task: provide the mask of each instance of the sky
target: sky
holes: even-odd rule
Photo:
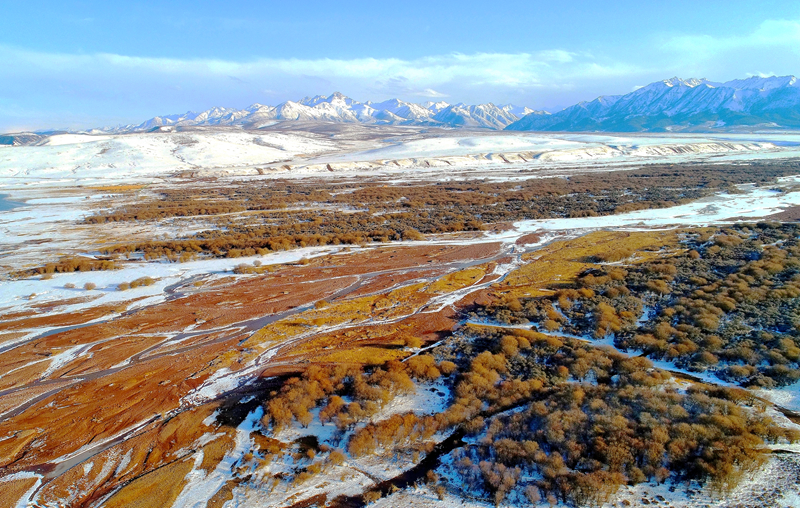
[[[675,76],[724,81],[756,75],[800,75],[800,2],[759,0],[586,1],[402,1],[202,1],[0,1],[0,133],[39,129],[84,128],[140,122],[153,116],[203,110],[215,106],[242,108],[255,103],[275,105],[285,101],[338,91],[360,101],[396,98],[416,102],[443,100],[449,102],[514,104],[552,111],[605,94],[623,94],[654,81]]]

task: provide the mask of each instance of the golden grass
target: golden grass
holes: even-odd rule
[[[430,301],[432,295],[452,292],[475,284],[485,277],[490,264],[485,264],[447,274],[432,282],[411,284],[386,293],[352,298],[311,309],[271,324],[254,333],[243,345],[244,351],[230,351],[214,360],[214,368],[228,367],[233,369],[276,344],[300,337],[310,338],[285,354],[302,355],[318,362],[382,363],[388,360],[406,356],[406,352],[370,346],[358,347],[357,341],[374,339],[384,344],[400,345],[404,343],[403,336],[413,334],[413,330],[404,331],[374,328],[367,323],[388,320],[410,315]],[[573,239],[553,243],[523,257],[526,264],[511,273],[504,282],[491,287],[493,297],[505,298],[543,295],[559,285],[573,282],[576,276],[588,267],[597,266],[592,260],[593,256],[605,253],[612,249],[633,253],[629,262],[640,262],[657,256],[657,251],[664,247],[677,245],[677,231],[614,232],[598,231]],[[314,337],[326,327],[367,325],[353,330],[354,336],[339,332],[329,335],[324,333]]]
[[[618,250],[627,249],[633,251],[633,262],[640,262],[657,257],[656,251],[664,247],[674,247],[677,243],[678,230],[665,231],[624,232],[608,231],[593,232],[578,238],[554,243],[522,257],[526,264],[509,274],[503,284],[495,287],[497,293],[515,297],[528,296],[540,296],[546,293],[546,288],[571,283],[585,269],[599,265],[590,261],[593,256],[607,252],[611,249]]]
[[[171,506],[185,485],[185,477],[193,468],[194,458],[190,457],[172,463],[142,476],[134,480],[115,493],[103,506],[107,508],[159,508]]]
[[[469,268],[450,274],[443,276],[430,285],[427,291],[433,293],[446,293],[468,287],[480,281],[486,274],[485,267],[478,266]]]
[[[329,348],[343,348],[354,344],[359,341],[369,340],[372,345],[378,342],[383,345],[402,346],[419,335],[416,326],[404,321],[374,326],[365,325],[337,331],[331,334],[324,333],[311,337],[299,344],[297,348],[293,349],[292,354],[301,355],[312,355]]]
[[[96,191],[112,193],[121,193],[125,192],[138,191],[146,186],[142,184],[122,184],[120,185],[110,185],[90,186],[86,188]]]
[[[314,355],[313,362],[324,363],[354,363],[368,365],[381,365],[391,360],[405,358],[410,353],[400,349],[389,349],[380,347],[367,346],[348,349],[331,350]]]
[[[235,445],[234,440],[227,434],[221,436],[203,447],[203,459],[200,468],[209,473],[220,463],[227,453],[231,451]]]
[[[17,501],[21,499],[24,494],[36,483],[37,478],[27,478],[23,479],[4,481],[0,480],[0,503],[0,508],[12,508],[17,506]]]
[[[326,326],[335,326],[347,323],[355,324],[371,319],[390,319],[394,317],[400,317],[411,313],[428,301],[429,295],[422,293],[426,283],[419,283],[397,289],[386,294],[372,295],[334,303],[319,309],[311,309],[290,318],[278,321],[256,332],[245,344],[248,347],[269,342],[283,341],[296,336],[305,334],[317,327]]]

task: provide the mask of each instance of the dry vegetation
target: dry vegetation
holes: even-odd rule
[[[800,227],[794,224],[759,223],[685,232],[680,249],[654,259],[619,265],[604,265],[605,261],[630,258],[632,252],[623,246],[594,257],[595,267],[583,271],[574,283],[559,287],[555,293],[535,298],[512,299],[496,303],[487,314],[502,322],[534,322],[543,331],[558,331],[598,338],[613,335],[618,347],[642,351],[650,358],[674,362],[677,366],[700,372],[710,370],[723,379],[747,386],[770,387],[789,384],[800,379],[800,308],[800,241]]]
[[[525,477],[541,478],[524,486],[527,494],[538,499],[552,498],[577,505],[602,504],[622,485],[651,481],[699,479],[721,489],[728,489],[763,460],[762,443],[784,439],[797,440],[800,436],[773,423],[750,394],[742,390],[695,385],[685,392],[677,389],[668,374],[653,368],[647,359],[629,357],[573,339],[563,339],[518,329],[509,334],[497,328],[469,327],[463,339],[450,345],[450,353],[465,370],[456,387],[456,400],[446,413],[451,421],[465,422],[463,428],[477,436],[476,444],[456,452],[456,467],[468,488],[486,491],[498,502]]]
[[[651,482],[698,480],[717,493],[727,493],[769,456],[766,444],[798,441],[800,434],[772,420],[765,403],[743,389],[679,382],[643,357],[631,357],[607,347],[595,347],[591,341],[549,334],[554,332],[603,337],[613,333],[619,340],[643,341],[644,331],[663,328],[663,321],[688,334],[666,342],[661,351],[688,345],[689,338],[707,345],[710,336],[718,337],[720,351],[740,351],[742,336],[724,331],[727,322],[748,325],[758,337],[780,331],[782,340],[746,345],[752,353],[749,384],[783,383],[793,379],[795,292],[798,226],[761,224],[678,232],[622,234],[600,233],[555,245],[515,273],[511,285],[500,285],[491,304],[472,307],[472,316],[514,323],[534,322],[541,330],[508,329],[489,325],[466,325],[428,353],[367,368],[368,360],[352,353],[350,363],[312,367],[263,398],[265,432],[277,433],[290,425],[309,426],[314,420],[337,427],[340,450],[325,450],[317,468],[297,468],[292,482],[305,481],[336,457],[405,457],[416,463],[448,435],[470,436],[465,442],[456,439],[448,469],[460,480],[445,484],[430,470],[428,479],[439,494],[446,488],[501,503],[513,491],[533,501],[563,502],[574,506],[599,505],[611,499],[620,486]],[[436,379],[453,392],[447,409],[436,414],[402,413],[374,418],[391,399]],[[560,256],[572,264],[562,280],[541,279],[529,266],[548,264]],[[556,290],[526,297],[517,289],[527,281],[547,282]],[[723,377],[735,366],[748,365],[742,357],[720,354],[716,362]],[[702,328],[705,313],[717,316],[719,323],[713,331]],[[469,272],[449,278],[464,285],[476,279]],[[381,492],[371,489],[361,500],[376,498]],[[653,320],[640,321],[645,309],[651,309]],[[695,367],[698,349],[686,355]],[[759,296],[750,302],[746,296],[751,289]],[[723,314],[708,311],[716,303]],[[669,357],[680,363],[681,354]]]
[[[766,444],[799,440],[800,436],[772,420],[763,402],[744,389],[676,381],[668,372],[654,368],[648,357],[700,372],[707,371],[743,386],[772,387],[800,380],[800,226],[762,223],[670,232],[598,232],[565,242],[556,242],[523,257],[525,264],[472,301],[468,316],[487,325],[466,325],[452,332],[458,313],[410,316],[436,296],[484,281],[493,265],[474,266],[454,273],[436,272],[434,282],[376,279],[377,288],[336,299],[330,295],[352,283],[346,278],[393,263],[422,264],[423,255],[410,251],[354,255],[341,262],[359,264],[351,273],[335,259],[306,260],[294,266],[239,265],[237,273],[255,275],[211,286],[211,291],[139,311],[104,327],[69,330],[59,340],[68,345],[117,338],[64,370],[75,376],[152,347],[166,333],[196,324],[212,330],[249,318],[307,305],[301,313],[273,322],[253,334],[197,336],[208,344],[192,350],[183,342],[175,356],[158,356],[66,390],[5,425],[20,437],[0,445],[3,464],[35,467],[38,454],[50,461],[82,445],[69,436],[105,439],[152,415],[165,414],[216,369],[242,367],[266,349],[300,338],[277,355],[270,384],[251,401],[217,411],[220,437],[202,445],[202,470],[212,471],[233,448],[238,420],[227,414],[262,408],[263,417],[251,435],[254,445],[239,461],[214,503],[232,499],[234,487],[257,477],[266,490],[282,482],[297,486],[360,457],[402,458],[418,464],[440,444],[450,440],[449,489],[499,502],[522,491],[530,502],[559,501],[578,506],[602,504],[624,484],[697,480],[725,493],[767,458]],[[159,198],[89,217],[91,223],[213,216],[218,228],[178,240],[117,245],[108,254],[139,252],[148,257],[185,261],[199,255],[237,257],[303,246],[422,238],[423,234],[473,230],[513,219],[602,214],[678,203],[754,179],[752,166],[658,167],[641,170],[505,183],[476,182],[417,185],[299,185],[283,182],[264,188],[239,186],[165,190]],[[120,476],[87,496],[106,495],[110,506],[171,505],[195,459],[184,455],[205,433],[206,412],[184,412],[153,424],[135,443],[135,456]],[[391,400],[433,385],[451,393],[444,411],[384,413]],[[40,274],[114,268],[113,259],[68,258],[33,270]],[[322,444],[313,436],[280,442],[282,432],[318,424],[333,430],[333,442]],[[798,171],[797,165],[760,166],[762,184]],[[478,254],[461,257],[426,247],[425,260],[474,259]],[[431,465],[422,476],[441,497],[445,487]],[[17,349],[13,362],[26,362],[40,354],[34,347]],[[633,357],[591,342],[612,337],[617,348],[644,355]],[[22,316],[28,321],[1,323],[8,331],[37,323],[38,316]],[[118,285],[120,291],[156,282],[146,277]],[[328,269],[341,286],[308,275]],[[286,471],[270,475],[265,467],[280,460]],[[372,489],[360,501],[377,501],[382,493]],[[443,343],[421,353],[424,340]],[[490,325],[530,325],[531,331]],[[53,418],[71,422],[69,426],[52,425]],[[90,310],[69,320],[93,318]],[[30,429],[48,429],[43,438]],[[119,462],[126,455],[108,450]]]
[[[642,348],[655,358],[666,358],[691,369],[716,368],[719,376],[749,385],[770,386],[796,381],[799,346],[796,324],[799,268],[798,226],[763,223],[724,228],[679,232],[625,234],[599,233],[551,247],[552,253],[540,252],[500,287],[491,305],[472,308],[473,316],[514,323],[534,322],[543,332],[469,325],[432,352],[436,359],[458,373],[450,376],[454,395],[446,412],[432,415],[402,414],[358,428],[346,446],[352,457],[375,453],[430,453],[437,435],[462,432],[476,437],[453,452],[453,471],[462,478],[457,488],[470,496],[479,491],[499,503],[513,490],[523,491],[530,501],[560,501],[578,506],[603,504],[623,485],[650,482],[701,480],[715,492],[726,493],[766,460],[765,443],[797,441],[800,435],[778,424],[765,411],[766,405],[745,390],[694,383],[685,389],[643,357],[631,357],[583,340],[547,335],[552,331],[602,338],[613,333],[621,347]],[[524,298],[526,281],[547,281],[556,290]],[[546,277],[554,268],[563,278]],[[562,275],[559,263],[568,263]]]
[[[581,340],[549,336],[540,332],[468,325],[429,355],[414,356],[403,362],[393,360],[381,366],[366,368],[356,364],[313,366],[263,398],[263,449],[258,460],[276,460],[287,453],[298,465],[286,480],[299,484],[348,457],[405,456],[416,462],[446,435],[454,433],[475,436],[453,451],[452,472],[460,477],[458,484],[448,486],[469,495],[481,494],[499,503],[514,489],[523,490],[531,501],[550,499],[580,506],[606,502],[622,484],[697,479],[724,493],[765,460],[764,443],[799,440],[800,434],[777,425],[764,411],[765,405],[744,390],[697,384],[681,390],[668,373],[655,369],[646,358],[631,358],[606,348],[597,348]],[[454,392],[448,409],[436,414],[399,413],[375,421],[374,416],[397,395],[413,392],[418,384],[442,379]],[[307,426],[315,421],[336,427],[342,449],[316,445],[312,452],[287,447],[269,439],[291,425]]]
[[[111,259],[101,259],[79,256],[66,256],[55,262],[49,263],[23,272],[19,275],[41,275],[46,276],[55,273],[85,272],[103,270],[112,270],[118,268],[117,264]]]
[[[428,234],[482,230],[487,225],[514,220],[605,215],[638,209],[671,206],[749,182],[770,184],[778,177],[798,173],[797,162],[754,166],[657,166],[640,170],[593,173],[510,182],[473,181],[420,184],[345,183],[341,184],[274,181],[267,186],[241,185],[162,189],[156,198],[137,199],[135,203],[99,213],[86,219],[88,223],[161,220],[177,217],[202,217],[215,223],[213,229],[175,240],[126,243],[106,248],[108,254],[143,253],[148,259],[165,258],[175,261],[188,261],[199,255],[237,257],[307,246],[417,240]]]
[[[367,370],[358,364],[336,364],[327,367],[313,366],[306,370],[302,377],[289,379],[280,390],[273,393],[265,405],[264,426],[277,432],[295,421],[306,428],[313,420],[312,410],[319,407],[318,420],[324,424],[332,423],[341,431],[352,429],[356,423],[373,415],[385,404],[401,393],[411,393],[416,389],[413,380],[436,380],[442,375],[442,371],[452,374],[454,366],[450,361],[438,366],[430,355],[420,355],[409,358],[406,362],[392,360],[380,367]],[[350,452],[362,454],[367,450],[351,441]]]

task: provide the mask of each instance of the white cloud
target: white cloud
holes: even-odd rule
[[[668,38],[663,45],[663,49],[687,54],[695,58],[710,58],[730,51],[756,49],[779,48],[788,49],[796,54],[800,54],[800,20],[764,20],[750,33],[720,37],[705,35],[681,35]]]
[[[453,53],[408,59],[394,58],[310,59],[288,58],[259,58],[246,61],[144,57],[106,53],[84,54],[46,53],[0,45],[0,96],[39,111],[47,126],[78,126],[67,120],[94,115],[100,124],[122,116],[136,122],[151,116],[219,105],[241,107],[257,102],[276,104],[281,101],[306,96],[340,91],[360,100],[382,100],[395,97],[408,99],[449,97],[462,102],[514,102],[537,106],[529,98],[566,94],[560,101],[571,103],[578,89],[589,95],[597,83],[642,73],[638,67],[618,61],[602,61],[587,53],[577,53],[558,49],[526,53]]]
[[[379,101],[394,97],[409,100],[446,97],[455,102],[511,102],[540,109],[555,109],[604,94],[626,93],[635,83],[647,83],[675,75],[683,77],[706,77],[719,82],[749,75],[797,73],[800,51],[800,20],[766,20],[737,35],[680,34],[627,41],[615,48],[556,48],[514,53],[483,52],[438,54],[411,58],[256,58],[244,61],[204,58],[187,59],[148,57],[107,53],[77,54],[40,52],[0,44],[0,131],[23,123],[32,127],[81,127],[122,122],[138,122],[152,116],[215,106],[244,107],[255,102],[273,104],[306,96],[340,91],[356,99]]]
[[[57,79],[78,74],[94,78],[137,75],[163,78],[184,77],[213,79],[222,77],[239,82],[282,76],[317,77],[332,81],[339,79],[363,80],[373,82],[402,78],[412,87],[419,90],[433,89],[434,85],[458,81],[481,85],[490,84],[498,86],[535,86],[580,76],[587,78],[629,73],[633,70],[630,66],[618,64],[602,65],[587,56],[560,50],[512,54],[500,53],[452,54],[428,56],[410,60],[393,58],[317,59],[258,59],[242,62],[213,59],[191,59],[151,58],[102,53],[84,55],[43,53],[0,46],[0,59],[5,62],[0,71],[0,77],[13,78],[22,75],[45,74]]]
[[[429,88],[428,88],[417,93],[417,95],[424,97],[431,98],[441,98],[448,97],[448,95]]]

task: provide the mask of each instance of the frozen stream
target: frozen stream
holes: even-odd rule
[[[738,194],[723,193],[708,197],[686,204],[668,208],[641,210],[615,215],[579,218],[564,218],[544,220],[531,220],[515,222],[513,230],[489,236],[494,240],[510,240],[531,232],[560,231],[572,232],[602,229],[622,229],[631,230],[668,227],[673,226],[705,226],[735,221],[741,218],[756,220],[800,205],[800,191],[784,191],[747,186]]]

